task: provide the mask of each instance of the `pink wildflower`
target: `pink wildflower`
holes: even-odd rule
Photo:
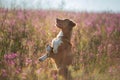
[[[5,77],[7,76],[7,71],[4,69],[2,69],[1,72],[2,72],[2,76]]]

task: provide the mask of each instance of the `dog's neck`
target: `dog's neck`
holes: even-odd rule
[[[57,38],[61,37],[60,38],[64,36],[62,31],[60,31],[57,36]]]
[[[66,40],[70,42],[72,31],[72,30],[68,32],[65,32],[61,30],[58,34],[57,37],[59,37]]]

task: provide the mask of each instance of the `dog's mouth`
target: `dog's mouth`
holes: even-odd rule
[[[48,54],[46,54],[42,56],[39,58],[40,63],[41,62],[45,60],[49,57]]]
[[[62,26],[58,23],[55,25],[60,28]]]

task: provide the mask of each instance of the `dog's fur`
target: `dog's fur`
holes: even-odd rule
[[[51,46],[53,47],[53,53],[57,54],[58,52],[58,47],[63,43],[62,38],[62,36],[64,36],[62,31],[60,31],[56,38],[53,39],[52,42]]]
[[[56,24],[57,22],[56,26],[61,29],[61,30],[57,36],[57,37],[52,40],[52,42],[51,46],[49,45],[47,45],[46,50],[47,50],[47,54],[46,54],[38,59],[41,61],[45,60],[48,56],[49,57],[53,59],[54,59],[55,63],[56,63],[57,67],[59,70],[59,74],[63,76],[66,80],[71,80],[67,78],[68,74],[68,68],[67,68],[71,63],[72,65],[73,56],[71,48],[72,46],[70,42],[72,31],[73,28],[76,24],[72,21],[68,19],[60,20],[61,19],[56,19]]]

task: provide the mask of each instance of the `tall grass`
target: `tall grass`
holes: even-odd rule
[[[55,19],[58,18],[66,18],[73,19],[77,24],[73,31],[73,35],[71,41],[73,46],[74,58],[73,65],[69,66],[69,71],[70,71],[73,78],[73,80],[119,80],[120,78],[120,24],[120,14],[110,13],[91,13],[83,12],[79,13],[71,12],[49,11],[45,11],[41,10],[40,11],[30,10],[10,10],[0,9],[0,80],[53,80],[55,79],[55,75],[51,76],[50,72],[53,68],[53,65],[50,59],[48,59],[44,62],[40,63],[38,60],[39,56],[43,55],[45,52],[45,45],[51,42],[52,38],[56,36],[59,31],[55,25]],[[62,76],[58,76],[58,80],[63,80]]]

